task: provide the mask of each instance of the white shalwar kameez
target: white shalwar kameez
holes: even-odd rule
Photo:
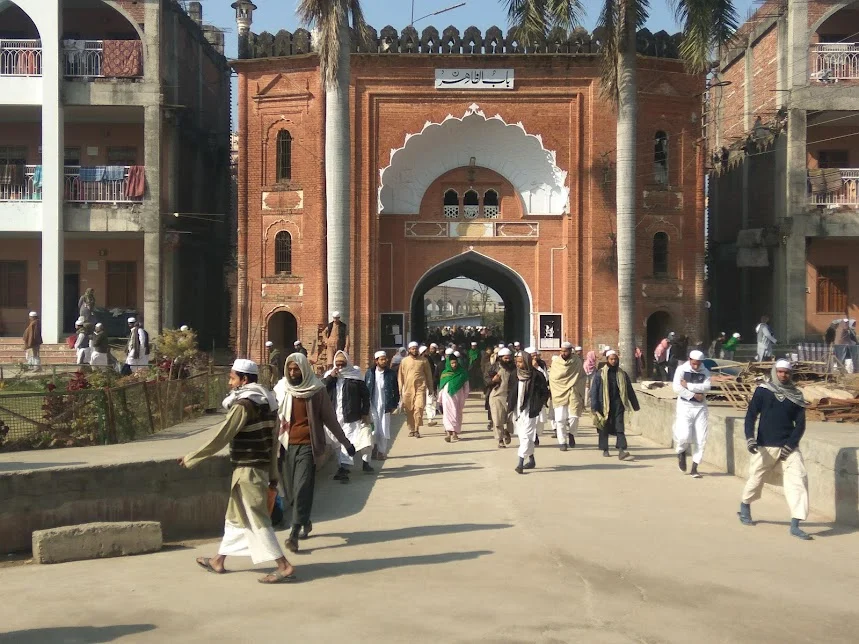
[[[133,335],[130,335],[127,347],[128,356],[126,359],[126,364],[130,366],[133,371],[137,371],[149,365],[149,355],[146,355],[145,341],[146,335],[144,330],[141,326],[136,329],[138,334],[139,344],[139,353],[138,357],[134,358],[131,357],[131,352],[133,348]]]
[[[390,440],[390,433],[391,415],[385,411],[386,400],[385,391],[385,371],[376,367],[375,380],[375,387],[373,392],[371,392],[371,418],[374,425],[374,432],[375,442],[378,452],[382,454],[387,454],[388,441]]]
[[[695,448],[692,454],[693,462],[699,465],[702,461],[708,432],[708,409],[706,401],[694,401],[695,394],[705,394],[711,390],[711,374],[703,365],[696,372],[687,361],[676,369],[673,384],[673,390],[678,395],[674,428],[675,452],[680,454],[686,451],[690,444],[694,444]],[[685,388],[680,384],[683,379],[687,384]]]
[[[85,332],[79,332],[74,346],[76,351],[76,364],[80,365],[89,364],[91,351],[89,338]]]
[[[519,441],[518,456],[521,458],[528,458],[534,454],[537,431],[538,417],[532,418],[529,417],[529,410],[527,406],[524,410],[520,410],[525,402],[525,393],[527,381],[518,380],[518,387],[516,409],[513,413],[515,430]]]
[[[361,420],[349,423],[345,422],[345,417],[343,407],[343,390],[346,382],[345,378],[341,377],[337,379],[336,386],[335,408],[338,421],[350,443],[358,447],[361,442],[360,438],[362,433],[363,424]],[[339,463],[341,467],[352,466],[354,463],[354,458],[348,454],[345,448],[341,443],[339,453]],[[363,450],[359,449],[356,454],[363,451],[362,458],[364,462],[370,463],[370,456],[365,447]]]

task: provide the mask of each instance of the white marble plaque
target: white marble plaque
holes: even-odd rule
[[[435,69],[435,89],[440,90],[514,90],[514,69],[475,69]]]

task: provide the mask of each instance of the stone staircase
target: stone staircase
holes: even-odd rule
[[[43,344],[40,353],[42,366],[65,365],[74,365],[76,361],[76,352],[63,343],[62,344]],[[22,339],[18,337],[2,337],[0,341],[0,365],[7,366],[13,366],[26,362]]]

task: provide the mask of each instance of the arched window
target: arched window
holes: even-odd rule
[[[664,131],[657,131],[655,135],[654,144],[654,179],[657,184],[662,185],[668,185],[669,152],[668,137]]]
[[[455,219],[459,217],[459,195],[455,190],[451,189],[445,192],[444,197],[444,214],[445,218]]]
[[[466,192],[463,199],[463,216],[468,219],[473,219],[477,217],[479,213],[479,194],[473,189]]]
[[[277,135],[276,172],[276,181],[281,182],[291,180],[291,154],[292,138],[291,133],[287,130],[280,130]]]
[[[291,244],[292,240],[290,232],[285,231],[279,231],[275,238],[275,274],[292,274],[292,265]]]
[[[668,275],[669,256],[668,249],[668,245],[669,239],[667,233],[663,232],[659,232],[654,235],[652,252],[653,260],[653,272],[654,276],[664,276]]]
[[[498,218],[500,213],[500,209],[498,193],[494,190],[490,189],[485,192],[483,203],[483,212],[485,218]]]

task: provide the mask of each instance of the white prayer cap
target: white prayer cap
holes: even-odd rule
[[[506,348],[506,345],[502,343],[501,343],[497,345],[498,350],[499,349],[503,349]]]
[[[301,342],[300,340],[296,340],[294,343],[294,347],[298,347],[301,346]]]
[[[30,311],[32,312],[29,312],[29,317],[38,317],[38,313],[34,311]]]
[[[374,354],[374,359],[378,359],[383,357],[387,357],[387,355],[385,351],[382,350],[378,351]]]
[[[617,356],[618,354],[615,350],[611,349],[610,349],[605,353],[606,357],[613,355]]]
[[[499,357],[512,355],[512,351],[506,347],[499,350],[498,355]]]
[[[519,341],[514,341],[513,345],[516,347],[520,347],[521,346]]]
[[[432,343],[428,346],[431,348],[433,348],[438,349],[438,345],[436,343]]]
[[[738,339],[741,338],[741,334],[737,332],[736,331],[733,335],[733,337]]]
[[[698,350],[693,350],[689,355],[690,360],[694,360],[699,361],[704,360],[705,356],[704,356],[703,352],[702,352]]]
[[[459,351],[454,351],[453,354],[453,356],[457,358],[461,357],[461,355]]]
[[[180,327],[180,331],[187,331],[189,330],[189,326],[187,325],[183,325]]]
[[[476,342],[471,342],[471,346],[474,347],[475,347],[479,344]]]
[[[341,317],[341,313],[338,311],[333,311],[331,315],[332,318],[334,319],[339,318]]]
[[[76,321],[75,324],[76,326],[80,326],[84,324],[85,323],[85,319],[83,317],[79,317]]]
[[[422,344],[419,348],[419,354],[421,354],[421,355],[427,351],[427,346],[423,345]]]
[[[419,346],[418,342],[414,341],[413,341],[408,344],[408,349],[420,347]]]
[[[574,349],[576,351],[581,351],[582,349],[582,347],[580,346],[575,346]]]
[[[268,347],[273,347],[274,345],[273,341],[269,341],[271,340],[267,341],[266,340],[265,346]]]
[[[136,323],[136,321],[137,321],[135,317],[129,317],[127,321],[130,324]]]
[[[536,353],[536,351],[537,351],[535,347],[526,347],[528,348],[524,349],[525,352],[532,355]]]
[[[778,360],[775,365],[776,369],[783,369],[792,370],[792,366],[790,362],[790,361],[782,359],[783,360]]]
[[[447,348],[445,351],[445,355],[448,356],[455,354],[452,348]]]
[[[232,370],[237,373],[258,375],[258,365],[253,361],[246,359],[236,359],[232,366]]]
[[[101,329],[103,328],[103,324],[102,323],[98,323],[95,325],[95,329]]]
[[[561,346],[562,349],[572,349],[574,348],[572,344],[569,342],[563,342]]]

